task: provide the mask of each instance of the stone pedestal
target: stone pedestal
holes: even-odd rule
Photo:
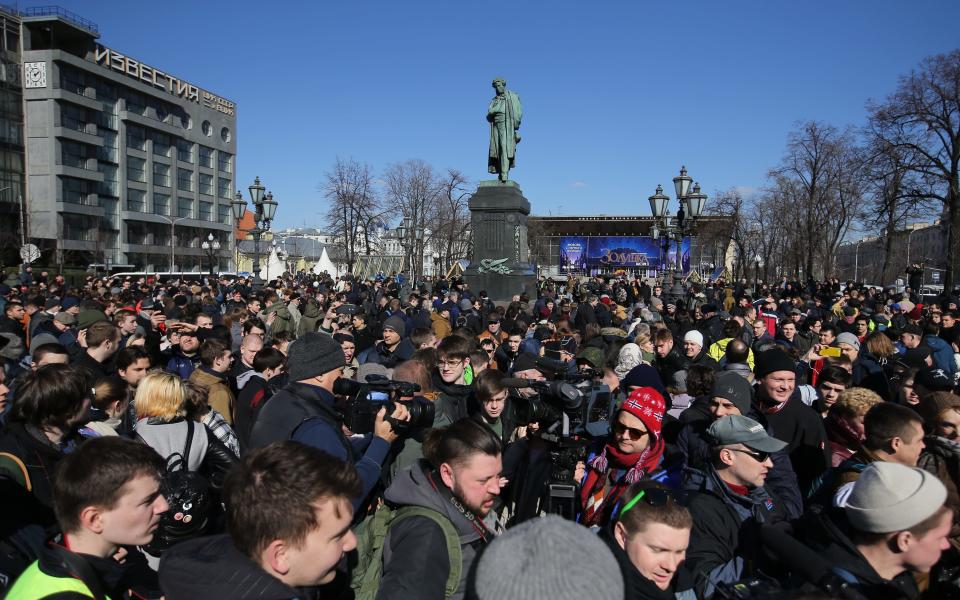
[[[474,294],[484,289],[495,303],[509,302],[514,295],[526,292],[532,298],[536,298],[536,275],[530,262],[527,233],[527,221],[531,205],[515,182],[486,181],[481,183],[469,203],[473,241],[473,259],[464,274],[464,279]]]

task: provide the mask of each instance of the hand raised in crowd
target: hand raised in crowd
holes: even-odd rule
[[[150,321],[154,330],[158,329],[160,325],[166,322],[166,316],[162,313],[156,310],[150,317]]]
[[[87,329],[82,329],[77,332],[77,342],[81,348],[87,348]]]
[[[374,435],[383,439],[390,443],[396,441],[399,437],[392,424],[386,420],[386,407],[383,407],[377,414],[374,426]],[[406,422],[410,420],[410,415],[408,409],[403,404],[395,403],[395,408],[390,417],[398,421],[402,421]]]

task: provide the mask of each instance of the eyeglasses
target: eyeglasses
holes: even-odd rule
[[[450,360],[443,359],[439,359],[438,362],[438,366],[455,367],[460,365],[463,363],[463,359],[448,359]]]
[[[735,452],[739,452],[745,454],[749,456],[758,462],[763,463],[770,457],[771,453],[762,451],[751,451],[739,449],[731,448],[727,448],[730,450]]]
[[[624,435],[629,439],[634,441],[642,438],[643,436],[648,435],[649,432],[641,429],[630,427],[618,421],[612,425],[613,432],[618,435]]]
[[[672,500],[677,504],[677,499],[669,489],[654,488],[641,491],[623,506],[619,514],[619,518],[636,505],[639,500],[644,499],[647,504],[651,506],[663,506]]]

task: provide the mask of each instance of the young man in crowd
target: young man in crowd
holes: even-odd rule
[[[438,360],[437,371],[433,377],[433,388],[440,393],[436,403],[434,427],[443,427],[468,416],[472,392],[471,386],[466,384],[466,370],[469,365],[469,358],[472,342],[458,335],[452,335],[443,339],[437,348]]]
[[[97,597],[96,592],[112,598],[149,597],[144,593],[156,590],[154,577],[133,547],[146,545],[151,541],[161,516],[169,507],[159,488],[164,467],[162,459],[149,446],[116,436],[106,436],[90,440],[62,459],[53,486],[54,509],[63,535],[44,550],[39,559],[27,568],[5,596],[11,600],[51,598]],[[141,587],[140,595],[132,596],[130,586]]]
[[[356,548],[356,538],[351,528],[353,513],[352,503],[361,493],[360,479],[352,466],[321,451],[296,442],[288,441],[269,444],[252,452],[226,478],[223,493],[228,534],[190,540],[174,546],[163,555],[159,571],[160,585],[167,600],[193,600],[197,598],[242,598],[255,592],[257,597],[281,600],[309,597],[299,588],[311,588],[332,582],[336,575],[336,568],[345,554]]]
[[[105,377],[113,374],[114,368],[110,360],[119,349],[120,333],[116,326],[104,320],[92,323],[85,331],[84,341],[85,345],[84,352],[76,359],[75,364],[83,367],[90,372],[91,382],[101,377]]]

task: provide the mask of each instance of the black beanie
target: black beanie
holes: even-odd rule
[[[796,372],[796,363],[787,353],[782,350],[775,348],[761,352],[756,355],[755,368],[754,370],[756,379],[760,379],[773,372],[780,371]]]
[[[290,344],[287,365],[290,381],[296,382],[320,376],[335,369],[345,366],[346,360],[340,344],[328,335],[317,332],[309,332]]]

